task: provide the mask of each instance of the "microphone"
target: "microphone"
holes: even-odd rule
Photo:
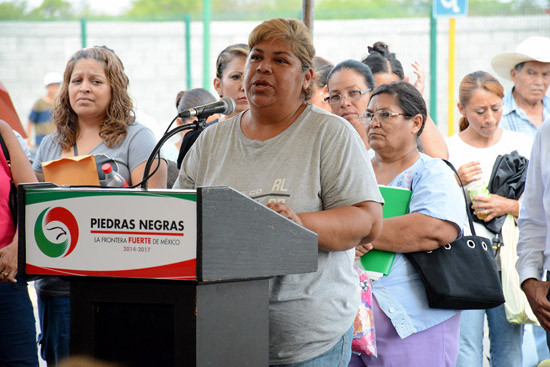
[[[178,114],[178,117],[185,119],[196,116],[199,119],[203,119],[211,115],[219,113],[226,115],[228,115],[234,112],[236,106],[234,100],[226,96],[215,102],[191,108],[188,109]]]

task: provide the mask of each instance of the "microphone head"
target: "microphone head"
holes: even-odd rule
[[[226,106],[225,110],[221,112],[221,113],[225,115],[229,115],[233,113],[235,111],[236,105],[235,101],[231,98],[226,96],[222,98],[221,97],[220,101],[223,101]]]

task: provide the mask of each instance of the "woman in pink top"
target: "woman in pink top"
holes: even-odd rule
[[[20,144],[9,125],[0,119],[0,133],[9,153],[11,165],[8,163],[2,149],[0,149],[0,333],[1,337],[0,348],[0,360],[4,365],[15,366],[38,366],[35,323],[33,311],[27,289],[27,283],[25,279],[17,276],[17,256],[18,246],[17,227],[13,220],[9,205],[10,183],[12,179],[16,185],[27,182],[36,182],[36,178],[29,162]]]

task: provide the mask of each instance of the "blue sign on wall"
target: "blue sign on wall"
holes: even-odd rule
[[[442,17],[446,17],[450,18],[467,16],[468,10],[468,0],[433,0],[433,15],[435,18]]]

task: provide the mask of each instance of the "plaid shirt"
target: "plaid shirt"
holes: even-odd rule
[[[526,114],[517,104],[513,97],[513,89],[503,97],[503,114],[499,126],[504,129],[520,132],[528,136],[533,140],[537,132],[537,127],[533,124],[531,122],[529,118]],[[543,122],[550,118],[550,96],[544,96],[542,101],[543,103]]]

